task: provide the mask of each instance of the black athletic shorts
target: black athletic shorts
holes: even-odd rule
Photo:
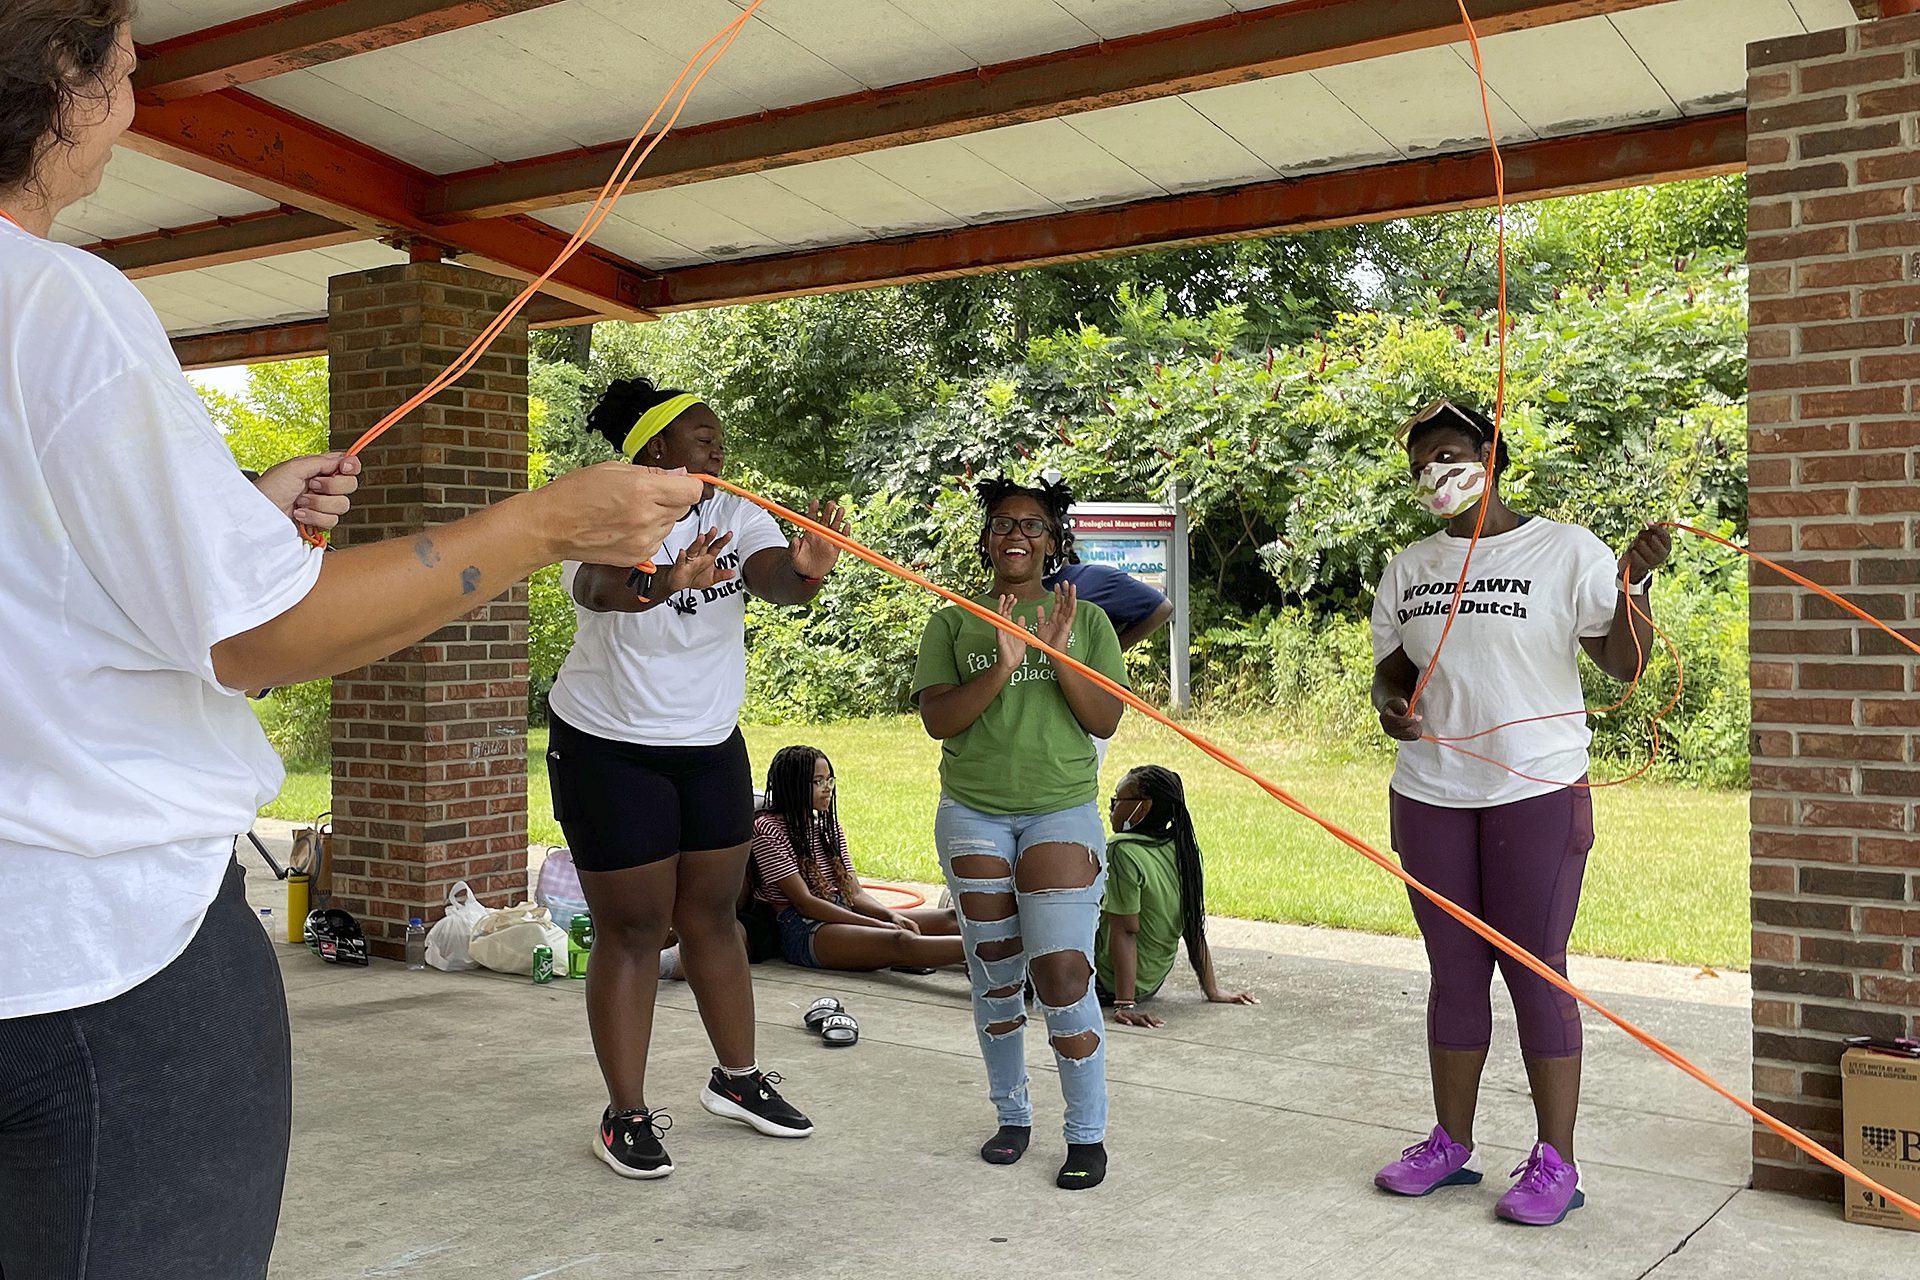
[[[589,872],[611,872],[657,862],[681,853],[727,849],[751,843],[755,801],[750,763],[743,735],[738,729],[722,745],[693,747],[649,746],[604,739],[581,730],[552,715],[547,770],[554,810],[578,869]]]

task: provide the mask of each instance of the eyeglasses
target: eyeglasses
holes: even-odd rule
[[[824,779],[816,779],[813,784],[817,789],[823,787],[829,790],[835,790],[837,787],[836,780],[832,775]]]
[[[993,516],[989,522],[989,529],[992,534],[999,536],[1008,536],[1017,529],[1028,538],[1038,538],[1051,532],[1051,524],[1042,518],[1030,517],[1017,519],[1007,516]]]

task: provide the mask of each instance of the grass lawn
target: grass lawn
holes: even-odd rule
[[[1745,969],[1749,958],[1747,806],[1745,792],[1699,791],[1651,783],[1634,783],[1595,792],[1598,843],[1590,860],[1574,950],[1616,957]],[[1213,914],[1412,935],[1412,916],[1399,883],[1243,780],[1206,760],[1165,729],[1129,716],[1109,757],[1102,795],[1134,764],[1158,761],[1182,772],[1208,862],[1208,908]],[[901,718],[806,726],[746,726],[756,770],[782,745],[806,741],[826,751],[836,764],[842,818],[861,871],[870,878],[939,881],[930,829],[937,789],[937,753],[915,719]],[[1208,720],[1199,730],[1329,818],[1384,850],[1387,842],[1386,789],[1390,761],[1287,746],[1267,720]],[[317,770],[291,773],[280,797],[264,813],[303,820],[328,807],[329,776]],[[535,842],[560,843],[545,776],[545,730],[535,730],[530,746],[530,829]]]

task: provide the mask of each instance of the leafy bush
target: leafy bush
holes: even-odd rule
[[[289,768],[324,766],[331,757],[330,723],[332,680],[320,679],[275,690],[252,705],[270,741]]]
[[[752,599],[748,606],[749,690],[745,716],[760,722],[780,723],[896,713],[908,710],[911,678],[925,621],[943,603],[927,591],[850,557],[846,556],[808,609],[784,609]],[[973,543],[977,520],[968,495],[951,486],[937,494],[934,503],[890,493],[875,494],[856,512],[855,535],[870,547],[946,586],[982,585]]]
[[[1263,613],[1242,623],[1218,625],[1196,636],[1194,654],[1196,695],[1211,709],[1230,711],[1279,710],[1283,736],[1328,745],[1347,745],[1384,755],[1393,745],[1379,730],[1369,699],[1373,665],[1367,622],[1362,616],[1323,617],[1295,608]],[[1654,620],[1678,648],[1685,676],[1682,698],[1660,723],[1661,740],[1653,777],[1723,787],[1745,786],[1749,760],[1749,685],[1746,577],[1735,554],[1700,543],[1681,542],[1668,569],[1656,578]],[[1593,753],[1603,772],[1615,776],[1636,771],[1648,760],[1650,720],[1672,700],[1678,675],[1671,653],[1656,639],[1654,657],[1633,696],[1617,709],[1592,717]],[[1587,707],[1606,708],[1620,700],[1625,688],[1584,660],[1581,673]]]

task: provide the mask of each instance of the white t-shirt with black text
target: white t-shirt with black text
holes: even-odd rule
[[[734,534],[718,561],[735,576],[711,588],[685,590],[643,613],[594,612],[576,605],[577,637],[549,696],[550,707],[569,725],[601,738],[649,746],[715,746],[733,735],[746,690],[744,563],[761,551],[789,545],[777,522],[762,509],[730,493],[717,492],[675,526],[655,562],[662,567],[675,562],[699,535],[711,529]],[[580,563],[566,561],[561,582],[571,598]]]
[[[1619,574],[1615,554],[1584,527],[1534,517],[1509,532],[1479,540],[1451,634],[1418,706],[1425,734],[1458,738],[1517,720],[1575,710],[1584,706],[1578,671],[1581,638],[1608,634],[1618,606]],[[1450,748],[1425,741],[1400,743],[1392,786],[1403,796],[1440,807],[1471,808],[1504,804],[1557,790],[1586,774],[1591,732],[1583,715],[1567,715],[1499,730],[1457,745],[1545,781],[1534,782]],[[1380,583],[1370,623],[1376,664],[1400,647],[1424,671],[1439,641],[1470,541],[1442,531],[1400,552],[1389,564]]]
[[[98,1004],[141,984],[179,956],[197,931],[231,861],[233,841],[281,786],[283,770],[242,694],[219,686],[212,665],[212,646],[274,618],[299,602],[318,578],[322,553],[303,544],[293,523],[246,480],[182,372],[157,316],[130,282],[100,258],[0,223],[0,1019]]]

